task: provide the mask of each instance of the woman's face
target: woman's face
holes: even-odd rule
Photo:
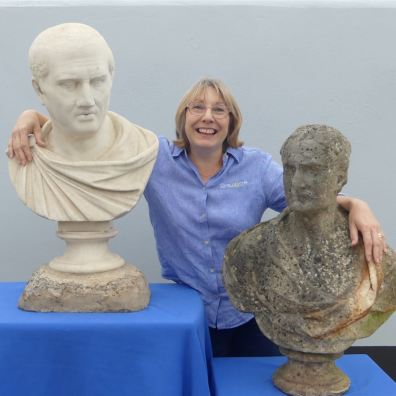
[[[190,145],[190,151],[195,154],[205,149],[209,152],[222,153],[223,143],[227,137],[229,128],[230,116],[223,99],[219,96],[214,88],[209,87],[201,95],[192,100],[186,112],[185,132]]]

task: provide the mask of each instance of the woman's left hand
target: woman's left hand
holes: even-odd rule
[[[386,252],[386,241],[379,222],[366,202],[356,198],[341,196],[337,196],[337,202],[349,212],[349,226],[351,242],[352,246],[357,245],[359,238],[359,233],[361,234],[364,246],[366,260],[369,262],[373,261],[378,264],[381,262],[384,252]]]

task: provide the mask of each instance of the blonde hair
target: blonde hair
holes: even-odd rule
[[[238,148],[244,143],[238,139],[238,137],[242,122],[242,115],[236,101],[227,87],[219,80],[205,78],[200,80],[190,88],[181,100],[177,109],[175,118],[176,128],[176,135],[177,139],[174,142],[177,147],[189,149],[189,142],[185,130],[187,105],[200,96],[209,88],[213,88],[226,105],[230,113],[230,118],[228,134],[226,139],[223,144],[223,152],[229,147]]]

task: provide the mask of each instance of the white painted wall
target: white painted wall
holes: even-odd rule
[[[30,85],[30,75],[27,63],[27,51],[34,37],[45,28],[62,22],[75,21],[91,24],[105,36],[113,50],[116,60],[116,71],[111,108],[139,124],[170,138],[174,136],[174,112],[181,96],[199,77],[208,76],[221,78],[230,86],[241,106],[245,118],[241,136],[247,145],[261,147],[270,152],[279,160],[279,148],[287,136],[299,125],[314,122],[327,123],[338,128],[351,140],[353,148],[350,178],[346,191],[368,201],[381,221],[390,245],[396,248],[396,226],[394,210],[396,201],[395,166],[396,135],[394,129],[396,94],[396,52],[393,44],[396,36],[396,16],[395,1],[371,1],[361,2],[313,1],[248,2],[252,5],[206,5],[202,2],[172,2],[180,5],[129,5],[100,7],[91,5],[70,7],[18,7],[42,2],[13,1],[14,7],[3,1],[0,8],[0,96],[1,139],[4,149],[15,119],[21,110],[32,107],[42,109]],[[34,214],[19,202],[8,178],[6,156],[0,157],[1,204],[0,209],[1,251],[0,281],[27,280],[34,269],[62,251],[64,245],[55,236],[55,224]],[[143,199],[134,211],[115,223],[121,233],[112,243],[113,249],[144,270],[150,281],[162,281],[146,204]],[[361,345],[396,345],[395,333],[396,315],[373,336],[358,343]],[[74,2],[55,2],[54,4],[70,4]]]

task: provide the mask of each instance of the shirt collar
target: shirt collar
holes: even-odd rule
[[[236,161],[238,163],[242,160],[243,154],[243,150],[239,148],[236,148],[228,147],[226,151],[226,153],[233,157]]]
[[[241,160],[243,155],[243,151],[241,149],[237,148],[228,147],[226,151],[226,154],[228,154],[233,157],[236,161],[238,164]],[[175,158],[180,156],[183,152],[187,157],[187,153],[186,150],[175,145],[174,146],[172,152],[172,156]]]
[[[173,146],[172,153],[171,153],[174,158],[175,158],[179,156],[184,152],[185,152],[185,149],[179,147],[174,144]],[[188,154],[186,153],[185,153],[186,155]]]

